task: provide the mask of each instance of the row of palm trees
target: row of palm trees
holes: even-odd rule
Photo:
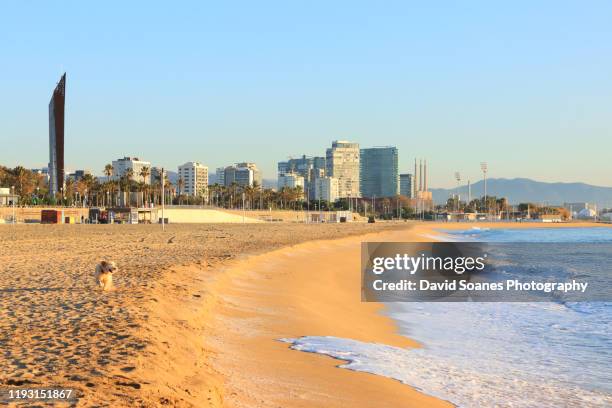
[[[162,181],[159,174],[155,174],[150,183],[146,182],[151,176],[151,168],[144,166],[136,173],[129,167],[118,177],[113,177],[116,172],[112,164],[106,164],[103,170],[104,179],[99,179],[88,173],[78,180],[68,177],[63,188],[54,198],[50,196],[44,176],[20,166],[11,169],[0,165],[0,186],[10,186],[19,197],[18,204],[23,205],[32,205],[47,204],[73,206],[117,206],[122,204],[121,195],[131,192],[139,192],[140,204],[145,206],[162,205]],[[164,185],[164,204],[169,205],[212,205],[225,208],[270,209],[288,209],[297,210],[307,207],[302,187],[290,188],[286,187],[276,191],[262,187],[258,183],[248,186],[243,186],[233,183],[227,186],[216,183],[205,187],[195,196],[185,194],[185,182],[181,177],[174,184],[165,176],[163,181]],[[333,203],[310,203],[310,208],[333,208]]]

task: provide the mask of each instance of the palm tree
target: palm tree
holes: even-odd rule
[[[179,198],[179,206],[181,203],[181,197],[183,193],[184,185],[185,187],[185,182],[183,178],[181,177],[180,176],[177,182],[177,183]]]
[[[127,168],[124,173],[124,174],[126,185],[128,192],[130,192],[132,188],[132,183],[134,175],[134,172],[132,168]]]
[[[164,183],[164,188],[165,190],[169,196],[173,196],[173,195],[175,191],[174,185],[170,182],[168,178],[165,178]],[[165,204],[165,197],[163,197],[164,202]]]
[[[104,170],[104,175],[108,178],[106,179],[110,180],[110,178],[113,173],[114,167],[111,165],[113,164],[106,164]]]
[[[143,166],[140,171],[139,174],[143,179],[143,184],[144,182],[143,188],[143,192],[146,198],[147,194],[148,186],[147,180],[151,173],[150,168],[147,166]],[[148,204],[149,201],[147,196],[146,203]]]
[[[66,180],[65,187],[65,197],[66,197],[68,201],[68,205],[72,205],[71,204],[73,200],[74,193],[74,189],[75,185],[74,186],[74,181],[71,177]]]
[[[107,180],[107,181],[110,185],[111,189],[108,190],[109,192],[112,191],[113,182],[111,179],[114,169],[113,165],[109,163],[110,164],[106,164],[104,168],[104,175],[106,176]],[[107,206],[110,203],[106,203]]]
[[[252,209],[252,201],[255,195],[256,190],[255,190],[254,186],[248,185],[244,187],[244,189],[245,197],[247,201],[249,210],[250,209]]]

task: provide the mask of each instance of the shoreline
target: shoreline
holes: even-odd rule
[[[347,258],[348,246],[359,247],[358,243],[365,239],[390,241],[397,240],[429,241],[443,229],[496,228],[554,228],[607,226],[589,223],[555,224],[457,223],[436,223],[432,224],[413,224],[399,231],[382,232],[332,240],[312,241],[254,256],[228,266],[214,290],[218,292],[220,297],[211,322],[214,334],[204,342],[213,350],[211,362],[218,372],[218,380],[224,385],[219,399],[223,406],[245,407],[254,404],[265,406],[287,405],[296,407],[353,406],[367,406],[374,400],[377,406],[453,406],[448,402],[423,394],[412,387],[393,379],[351,370],[334,370],[344,361],[312,353],[295,352],[279,339],[306,336],[334,336],[401,347],[419,347],[419,343],[400,334],[398,326],[386,312],[384,305],[360,302],[359,280],[339,285],[339,281],[345,282],[346,270],[355,270],[360,258],[353,248],[352,260],[343,263],[350,266],[342,272],[324,265],[331,253],[340,252]],[[309,274],[321,267],[332,269],[332,277],[325,277],[325,289],[320,289]],[[283,269],[297,260],[306,262],[304,268]]]
[[[227,389],[223,406],[235,407],[262,406],[323,407],[361,406],[368,401],[375,401],[378,407],[419,406],[443,407],[449,404],[421,393],[393,379],[346,370],[334,370],[342,361],[310,353],[303,353],[292,350],[280,339],[305,335],[328,335],[386,344],[398,347],[421,347],[418,343],[400,334],[394,321],[384,315],[384,305],[377,303],[362,303],[360,299],[360,283],[358,279],[348,283],[346,277],[359,267],[360,242],[365,239],[374,241],[409,237],[415,240],[421,239],[412,226],[397,232],[369,234],[333,240],[317,240],[255,256],[231,266],[224,275],[225,281],[216,289],[223,293],[222,302],[215,311],[214,324],[218,329],[209,345],[216,351],[212,361],[220,370]],[[325,288],[319,288],[320,281],[312,278],[312,270],[330,268],[334,270],[333,276],[320,275],[325,281]],[[342,268],[334,267],[333,262],[339,252],[345,261]]]

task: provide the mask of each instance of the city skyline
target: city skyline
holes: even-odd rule
[[[48,163],[48,99],[50,87],[66,69],[71,77],[70,93],[66,107],[66,169],[90,168],[97,175],[112,159],[130,154],[171,169],[189,160],[198,160],[213,169],[231,162],[257,162],[266,179],[276,178],[276,163],[292,155],[321,156],[331,140],[350,140],[365,148],[388,144],[399,148],[399,173],[411,173],[413,157],[429,157],[431,187],[453,188],[455,171],[473,182],[482,179],[479,162],[488,161],[491,178],[526,178],[550,182],[579,182],[610,187],[612,167],[607,158],[612,147],[612,81],[608,74],[612,67],[612,32],[607,21],[611,5],[603,3],[587,9],[578,5],[551,3],[512,5],[422,5],[390,4],[386,6],[325,4],[295,5],[279,5],[272,11],[246,3],[234,11],[221,5],[205,6],[195,3],[170,10],[124,4],[122,16],[115,16],[110,5],[93,12],[77,3],[64,10],[49,4],[4,4],[0,36],[6,39],[4,54],[10,63],[0,67],[0,82],[7,96],[0,103],[5,118],[0,124],[3,147],[0,162],[6,166],[43,167]],[[112,33],[105,28],[109,17],[117,21]]]

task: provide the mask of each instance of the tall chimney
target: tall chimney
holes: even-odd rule
[[[424,165],[424,191],[428,191],[427,188],[427,161],[425,158]]]
[[[412,191],[413,189],[413,198],[416,198],[417,196],[418,177],[417,168],[417,160],[415,157],[414,162],[414,173]]]
[[[419,161],[419,171],[420,175],[419,180],[419,191],[423,191],[423,163],[421,158]]]

